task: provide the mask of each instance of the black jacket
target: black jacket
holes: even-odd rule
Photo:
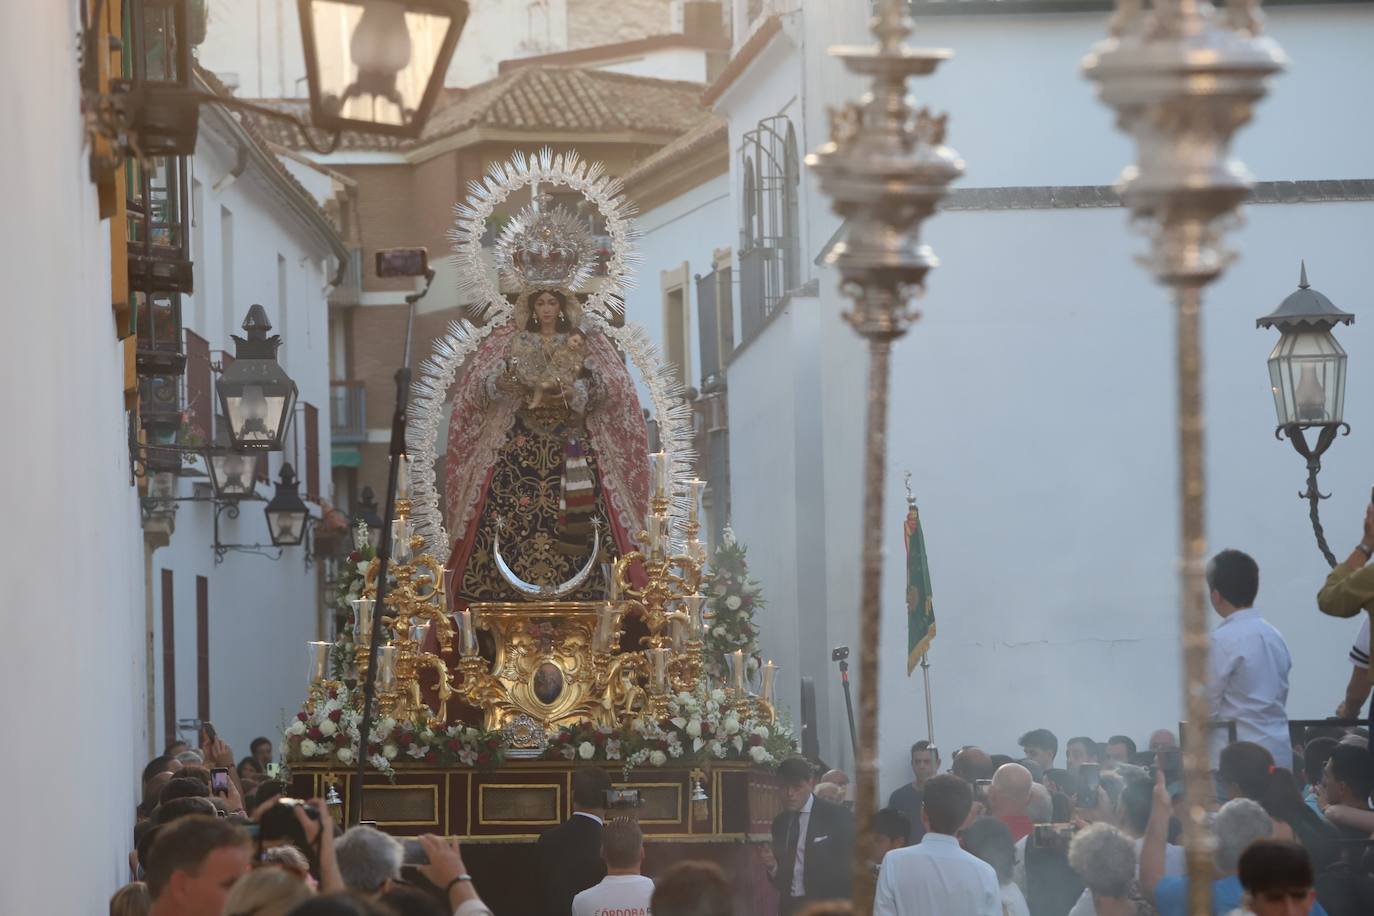
[[[602,826],[594,819],[575,813],[569,820],[544,832],[537,841],[538,869],[544,903],[543,913],[553,916],[569,916],[574,895],[599,883],[606,876],[605,866],[601,856]]]
[[[806,900],[850,899],[855,835],[853,815],[847,808],[813,797],[805,840],[803,881]],[[772,824],[772,843],[774,855],[778,863],[778,871],[772,880],[784,898],[790,895],[792,875],[787,872],[787,830],[794,813],[785,811],[775,817]]]

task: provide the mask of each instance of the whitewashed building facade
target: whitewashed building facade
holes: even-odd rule
[[[901,530],[904,473],[910,471],[926,531],[938,628],[931,656],[936,744],[1014,754],[1021,731],[1046,726],[1060,735],[1145,735],[1180,720],[1172,318],[1166,296],[1131,259],[1140,246],[1110,188],[1133,152],[1078,71],[1079,60],[1106,31],[1107,5],[969,0],[916,5],[915,45],[953,48],[955,58],[911,88],[923,103],[950,114],[948,141],[967,161],[967,173],[924,232],[943,264],[931,274],[921,320],[895,349],[889,453],[880,735],[884,794],[909,778],[906,748],[927,733],[919,674],[908,680]],[[866,39],[866,0],[735,4],[734,57],[704,96],[725,125],[714,163],[665,190],[663,173],[631,177],[632,193],[646,193],[643,280],[629,304],[705,391],[702,334],[716,342],[729,411],[716,425],[728,456],[728,516],[765,588],[763,651],[783,665],[782,690],[795,710],[799,674],[817,680],[822,757],[850,765],[843,699],[829,649],[856,641],[865,357],[824,257],[840,226],[801,160],[827,138],[826,110],[863,91],[825,49]],[[1234,242],[1242,257],[1206,296],[1209,523],[1212,546],[1246,549],[1262,567],[1260,610],[1287,635],[1294,661],[1288,712],[1299,719],[1329,715],[1341,697],[1355,624],[1322,618],[1312,600],[1327,570],[1298,499],[1305,467],[1289,446],[1276,441],[1265,359],[1275,339],[1253,323],[1296,288],[1300,259],[1306,259],[1312,285],[1360,320],[1338,334],[1350,355],[1346,416],[1355,432],[1332,447],[1325,463],[1323,516],[1338,555],[1358,538],[1374,442],[1373,340],[1362,322],[1374,269],[1364,252],[1374,223],[1374,177],[1364,153],[1372,131],[1362,88],[1373,75],[1374,5],[1289,3],[1268,10],[1268,29],[1292,59],[1235,147],[1261,183]]]

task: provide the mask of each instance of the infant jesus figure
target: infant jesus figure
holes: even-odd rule
[[[577,381],[588,374],[585,365],[585,336],[580,330],[568,334],[564,343],[550,347],[546,345],[541,348],[543,359],[534,361],[536,365],[532,366],[522,361],[521,366],[528,371],[521,373],[520,381],[532,390],[526,406],[529,410],[548,405],[551,399],[572,391]]]

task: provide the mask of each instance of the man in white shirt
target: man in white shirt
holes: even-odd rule
[[[648,916],[650,902],[655,886],[653,880],[640,874],[644,853],[642,833],[637,823],[631,818],[617,818],[606,823],[602,831],[601,854],[606,865],[607,875],[600,883],[575,895],[571,907],[572,916]]]
[[[1205,571],[1212,605],[1222,621],[1212,635],[1208,697],[1213,719],[1235,721],[1237,740],[1254,742],[1268,749],[1279,767],[1292,768],[1293,758],[1286,708],[1291,658],[1283,636],[1253,608],[1259,585],[1259,568],[1252,558],[1238,550],[1225,550],[1213,557]],[[1213,733],[1212,758],[1214,767],[1227,738],[1225,730]]]
[[[1002,916],[1000,889],[995,871],[991,866],[962,849],[955,835],[967,818],[973,803],[972,789],[965,781],[952,774],[941,774],[929,780],[923,790],[922,820],[927,831],[919,845],[892,850],[884,857],[879,873],[873,911],[874,916]]]

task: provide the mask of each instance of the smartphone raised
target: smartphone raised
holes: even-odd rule
[[[429,860],[426,852],[418,839],[411,838],[403,841],[403,866],[416,866],[429,864]]]
[[[1095,763],[1084,763],[1079,765],[1077,773],[1077,786],[1075,796],[1075,806],[1081,808],[1096,808],[1098,803],[1098,791],[1100,784],[1100,765]]]
[[[1181,749],[1175,748],[1170,748],[1159,751],[1159,764],[1165,776],[1166,784],[1172,784],[1181,780],[1183,768],[1182,753]]]
[[[218,795],[223,794],[227,795],[230,789],[230,783],[229,772],[227,768],[218,767],[211,769],[211,786],[212,794]]]

